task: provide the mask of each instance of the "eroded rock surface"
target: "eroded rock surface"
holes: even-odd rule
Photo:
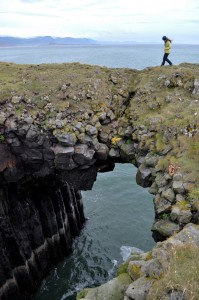
[[[148,188],[154,196],[155,222],[152,228],[154,237],[158,241],[163,240],[180,231],[188,222],[198,223],[199,217],[198,167],[199,163],[198,146],[199,142],[198,123],[198,92],[199,70],[197,65],[182,65],[170,68],[151,68],[140,71],[128,69],[112,69],[78,64],[44,65],[20,65],[1,63],[1,75],[0,82],[2,88],[0,96],[0,189],[2,269],[0,292],[6,300],[16,293],[19,300],[34,292],[37,284],[55,262],[71,250],[72,237],[78,234],[84,222],[84,218],[80,191],[91,189],[99,171],[109,171],[113,169],[116,162],[131,163],[138,167],[137,183]],[[17,259],[13,253],[18,253]],[[152,263],[157,266],[157,260]]]
[[[199,230],[198,225],[191,224],[187,224],[182,231],[174,235],[165,241],[157,244],[150,252],[143,253],[134,251],[132,252],[126,262],[121,265],[118,270],[118,276],[105,284],[95,288],[86,289],[77,294],[77,299],[81,300],[86,299],[90,299],[95,300],[100,299],[113,300],[111,299],[120,300],[137,300],[170,299],[189,299],[189,293],[186,289],[182,290],[182,286],[172,281],[172,276],[177,276],[182,275],[171,271],[172,269],[177,267],[177,263],[173,266],[173,256],[177,262],[177,260],[181,252],[184,252],[184,261],[190,257],[191,250],[192,248],[196,252],[199,245]],[[130,278],[130,283],[126,289],[121,289],[120,279],[122,275]],[[165,275],[168,280],[165,286],[162,286],[164,281],[163,282]],[[114,289],[114,298],[112,298],[112,289],[113,283],[115,284]],[[194,269],[194,262],[191,262],[189,267]],[[103,298],[105,286],[106,288],[106,297]],[[182,264],[182,257],[179,263]]]

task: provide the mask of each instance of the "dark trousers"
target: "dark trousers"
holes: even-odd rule
[[[168,61],[169,65],[172,65],[172,63],[168,58],[169,54],[167,53],[165,53],[163,57],[163,60],[161,65],[164,65],[166,61],[167,63]]]

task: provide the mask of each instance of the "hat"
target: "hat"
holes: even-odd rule
[[[166,36],[163,36],[162,39],[163,40],[165,41],[167,38]]]

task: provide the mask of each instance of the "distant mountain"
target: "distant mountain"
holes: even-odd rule
[[[76,45],[81,44],[79,45],[88,44],[97,44],[97,41],[91,39],[85,38],[79,38],[65,37],[61,38],[61,37],[41,36],[30,38],[23,38],[15,37],[3,36],[5,37],[0,36],[0,47],[13,46],[13,47],[22,46],[32,46],[51,45]]]

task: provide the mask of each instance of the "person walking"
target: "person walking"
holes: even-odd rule
[[[171,64],[172,66],[172,62],[168,59],[169,53],[170,55],[171,46],[171,42],[172,42],[168,37],[164,36],[163,35],[162,39],[164,42],[165,43],[164,48],[164,53],[163,60],[161,65],[165,65],[165,62],[168,62],[170,66]]]

